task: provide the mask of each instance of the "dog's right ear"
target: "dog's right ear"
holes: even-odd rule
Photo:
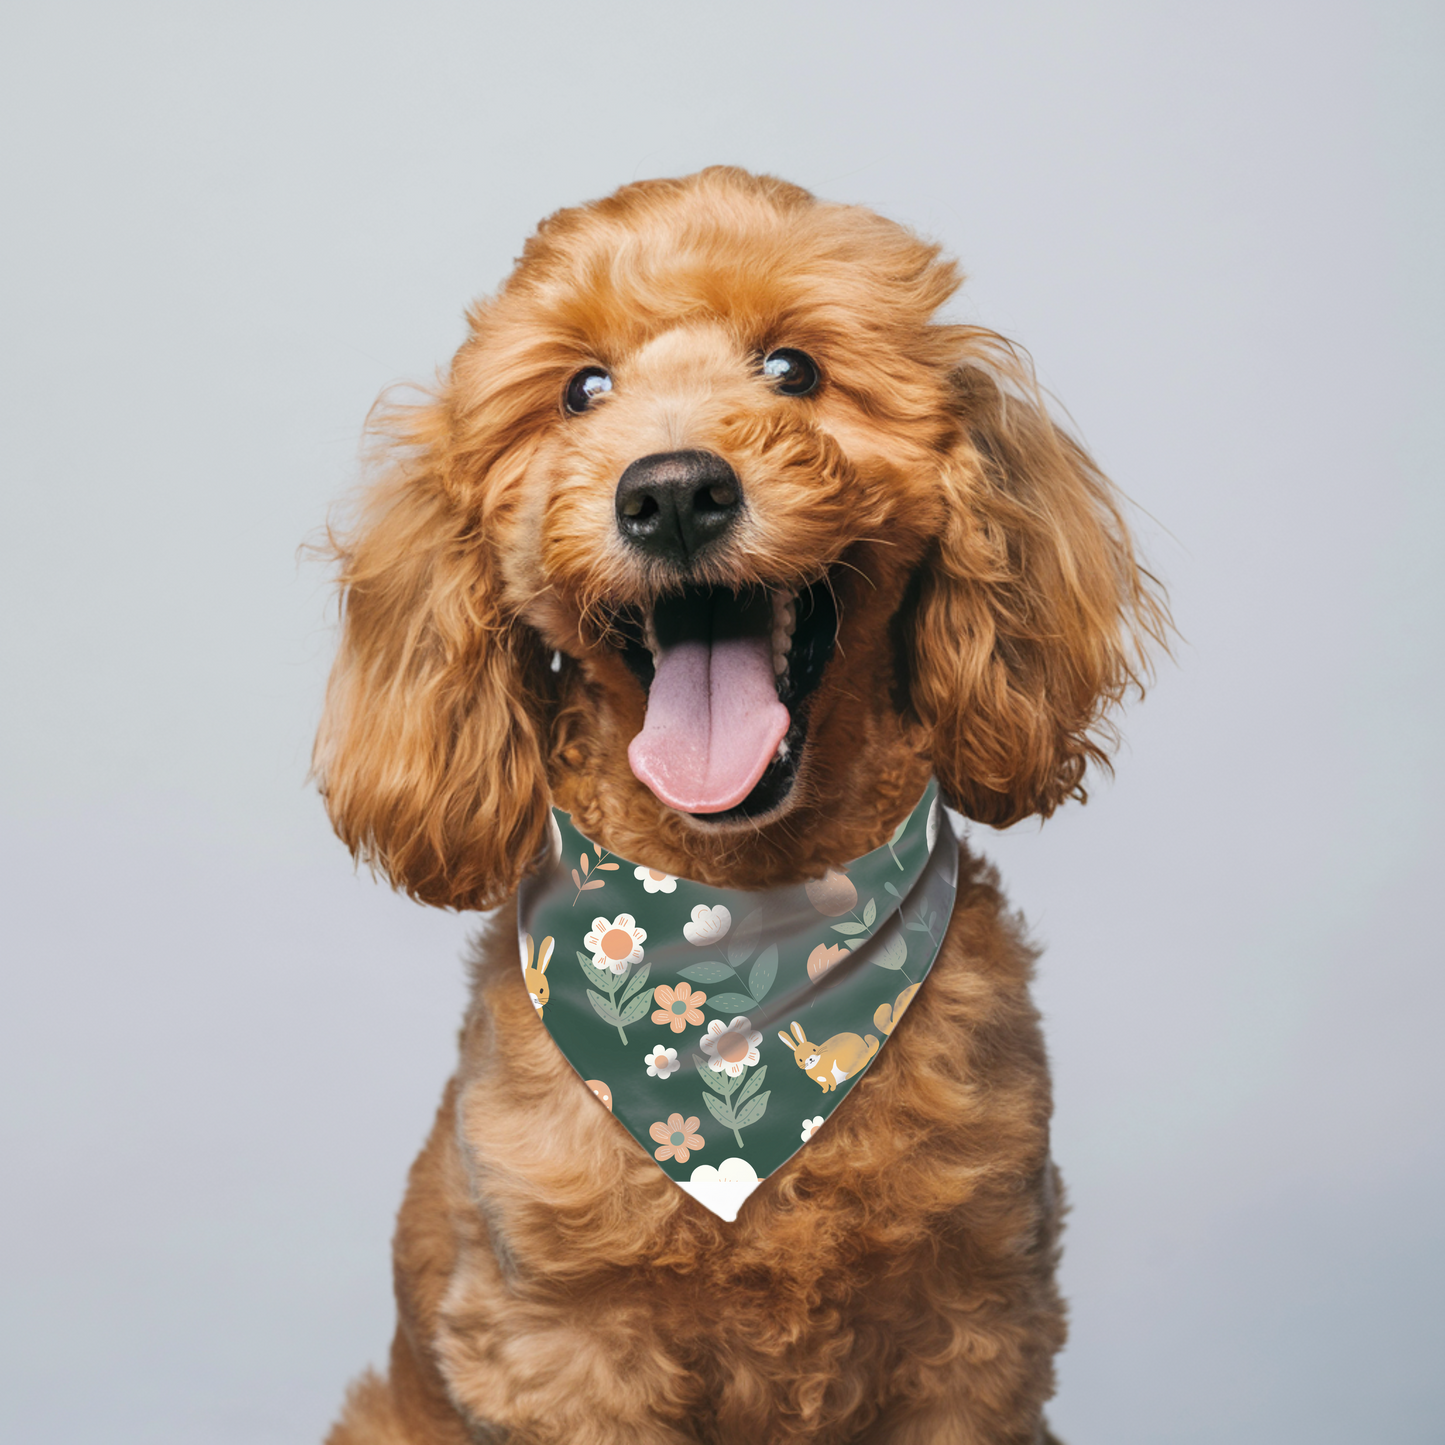
[[[336,832],[358,858],[383,871],[397,887],[423,902],[471,910],[495,906],[511,892],[545,844],[550,801],[545,765],[545,670],[539,642],[504,606],[495,550],[480,500],[447,476],[453,421],[445,401],[392,413],[392,465],[366,499],[357,527],[331,545],[339,563],[342,630],[312,764]]]

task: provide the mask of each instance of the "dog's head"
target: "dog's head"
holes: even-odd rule
[[[344,630],[317,749],[317,769],[338,833],[420,899],[478,907],[505,896],[541,849],[553,795],[592,837],[661,867],[742,885],[814,872],[876,844],[936,772],[947,799],[972,818],[1005,825],[1081,795],[1086,763],[1105,760],[1106,710],[1138,676],[1140,636],[1160,634],[1163,612],[1135,560],[1108,482],[1040,406],[1026,362],[994,333],[932,321],[961,278],[935,247],[862,208],[826,204],[780,181],[719,167],[679,181],[644,182],[544,221],[499,294],[470,312],[470,334],[433,402],[389,414],[390,464],[341,547]]]

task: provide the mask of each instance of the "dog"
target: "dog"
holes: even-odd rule
[[[930,781],[964,817],[1000,828],[1085,797],[1085,768],[1108,765],[1114,706],[1142,684],[1168,621],[1161,590],[1138,560],[1116,493],[1083,448],[1048,417],[1024,354],[994,332],[935,319],[962,279],[937,246],[862,207],[825,203],[785,181],[720,166],[686,178],[639,182],[543,221],[498,293],[468,311],[469,334],[434,394],[382,412],[383,468],[336,549],[343,620],[313,765],[335,829],[356,856],[429,905],[499,912],[477,945],[459,1062],[404,1196],[393,1249],[398,1322],[387,1371],[354,1383],[328,1445],[624,1445],[1041,1442],[1066,1316],[1055,1282],[1063,1195],[1049,1154],[1050,1086],[1038,1017],[1028,994],[1034,955],[987,864],[960,844],[957,895],[932,975],[879,1024],[889,1040],[782,1041],[866,1070],[824,1128],[724,1222],[670,1181],[564,1060],[541,1021],[546,959],[518,958],[513,896],[547,849],[554,803],[602,850],[705,885],[753,890],[820,879],[887,840]],[[662,636],[726,625],[775,666],[662,700]]]

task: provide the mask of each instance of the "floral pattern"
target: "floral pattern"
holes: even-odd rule
[[[730,910],[723,904],[711,905],[699,904],[692,909],[690,921],[683,926],[683,934],[689,942],[700,947],[719,942],[728,932],[732,922]]]
[[[701,883],[611,855],[579,831],[565,814],[554,812],[550,859],[523,880],[519,894],[519,947],[526,988],[538,1010],[522,1009],[510,1027],[545,1029],[588,1088],[667,1174],[722,1217],[731,1219],[750,1188],[808,1143],[882,1047],[937,955],[952,908],[956,854],[934,807],[938,786],[934,784],[884,845],[811,882],[739,891]],[[935,828],[941,845],[930,854],[924,841]],[[799,1051],[816,1057],[817,1067],[800,1066]]]
[[[641,961],[644,955],[643,945],[647,937],[647,931],[637,926],[631,914],[621,912],[611,922],[602,916],[593,920],[592,930],[585,935],[583,943],[592,953],[592,963],[595,968],[606,969],[619,976],[627,972],[630,966]]]
[[[848,955],[848,949],[840,944],[819,944],[809,953],[807,961],[807,972],[810,980],[817,980]]]
[[[655,1159],[662,1161],[674,1159],[680,1164],[686,1162],[692,1152],[701,1150],[704,1146],[704,1138],[697,1132],[700,1121],[696,1115],[685,1118],[679,1113],[672,1113],[666,1122],[655,1122],[650,1126],[649,1135],[660,1146],[653,1151]]]
[[[686,1027],[700,1025],[703,1021],[702,1006],[707,1002],[707,994],[693,989],[686,981],[675,986],[661,985],[654,989],[654,1000],[659,1007],[652,1013],[652,1023],[669,1026],[674,1033],[682,1033]]]
[[[805,892],[810,903],[822,915],[835,917],[847,913],[856,905],[858,895],[855,886],[845,873],[835,869],[828,869],[823,878],[805,883]]]
[[[676,1049],[657,1044],[649,1053],[647,1060],[647,1073],[649,1077],[667,1079],[681,1068]]]
[[[708,1067],[715,1072],[725,1072],[732,1078],[740,1077],[745,1068],[759,1063],[762,1033],[752,1029],[748,1017],[738,1016],[725,1026],[720,1020],[713,1020],[708,1026],[707,1033],[698,1043],[708,1062]]]

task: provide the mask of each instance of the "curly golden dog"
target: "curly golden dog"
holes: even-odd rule
[[[936,775],[946,801],[970,818],[1001,827],[1083,797],[1086,766],[1107,763],[1110,709],[1144,674],[1143,646],[1166,630],[1163,600],[1137,561],[1111,484],[1042,407],[1027,361],[996,333],[933,319],[961,279],[937,248],[876,214],[733,168],[638,184],[544,221],[498,294],[469,312],[470,333],[431,399],[385,414],[386,467],[339,552],[344,622],[314,765],[343,840],[414,897],[446,908],[501,910],[479,945],[458,1067],[410,1180],[394,1240],[398,1325],[387,1371],[354,1384],[330,1445],[589,1445],[1039,1442],[1066,1318],[1054,1280],[1062,1199],[1049,1152],[1050,1085],[1030,980],[1033,956],[987,865],[961,848],[957,901],[936,966],[888,1045],[821,1133],[723,1222],[671,1182],[575,1075],[538,1020],[519,964],[512,896],[547,845],[553,803],[608,850],[711,886],[752,889],[813,878],[884,843]],[[743,665],[663,687],[658,626],[744,635]]]

